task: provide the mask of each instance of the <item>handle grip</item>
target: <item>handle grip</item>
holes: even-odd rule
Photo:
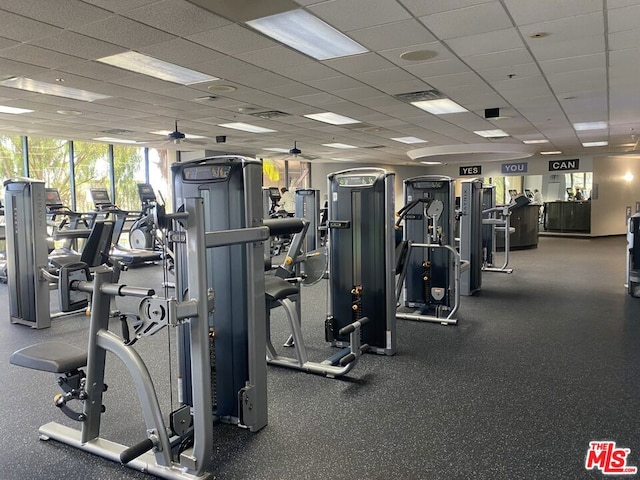
[[[120,461],[122,464],[126,464],[130,462],[146,452],[150,450],[154,447],[154,443],[151,439],[147,438],[137,444],[127,448],[120,453]]]
[[[355,354],[353,353],[349,353],[340,359],[339,364],[343,367],[355,360],[357,358]]]
[[[362,317],[361,319],[357,320],[357,321],[347,325],[341,329],[338,332],[341,336],[350,334],[351,333],[357,328],[359,328],[369,322],[369,318],[367,317]]]

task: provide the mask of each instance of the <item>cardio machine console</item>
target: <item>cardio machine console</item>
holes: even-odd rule
[[[182,171],[183,180],[188,181],[199,182],[205,180],[225,180],[228,178],[231,171],[231,165],[196,165],[194,166],[185,167]]]

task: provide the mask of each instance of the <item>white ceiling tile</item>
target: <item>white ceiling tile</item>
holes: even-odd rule
[[[429,43],[417,44],[406,47],[382,50],[378,51],[377,53],[397,65],[402,67],[427,63],[431,63],[437,61],[442,61],[455,58],[449,49],[444,46],[441,42],[431,42]],[[435,56],[427,60],[414,61],[406,60],[400,58],[403,53],[409,52],[410,51],[427,51],[434,52]]]
[[[3,12],[0,16],[0,32],[3,37],[23,42],[47,37],[64,31],[57,27],[18,15],[7,12]]]
[[[106,10],[117,13],[123,13],[148,4],[157,2],[159,0],[82,0],[86,3],[91,4]]]
[[[638,65],[638,58],[640,58],[640,48],[631,48],[629,49],[613,51],[609,53],[609,66],[619,68],[627,68],[631,65]]]
[[[333,93],[338,90],[343,90],[361,87],[363,83],[353,78],[343,75],[342,75],[331,78],[314,81],[307,81],[306,84],[317,89]]]
[[[291,83],[281,82],[279,85],[270,87],[259,87],[263,90],[272,94],[289,98],[320,93],[319,90],[311,86],[300,83]]]
[[[388,94],[395,95],[402,93],[430,90],[432,86],[418,79],[393,81],[391,82],[380,78],[380,83],[376,84],[371,82],[369,84]]]
[[[246,75],[254,75],[263,71],[257,67],[229,56],[224,56],[213,60],[193,64],[189,66],[194,70],[212,75],[224,79],[233,79],[240,78]],[[194,88],[201,88],[197,85],[194,85]]]
[[[1,51],[0,54],[0,78],[5,79],[14,76],[24,76],[29,77],[47,69],[45,67],[37,66],[8,59],[1,58]]]
[[[57,34],[41,39],[30,41],[29,44],[62,53],[90,60],[120,53],[126,50],[122,47],[66,30]]]
[[[350,74],[368,72],[392,68],[394,67],[394,65],[382,57],[373,52],[364,54],[341,58],[329,60],[323,62],[325,65],[343,73]]]
[[[235,24],[231,24],[195,34],[185,37],[192,41],[221,52],[231,55],[263,49],[279,45],[276,42],[245,27]]]
[[[604,67],[606,60],[604,53],[596,53],[598,54],[585,55],[574,57],[564,58],[555,60],[541,61],[540,65],[542,69],[547,75],[571,71],[584,70],[594,68]]]
[[[79,58],[26,44],[22,44],[14,47],[6,49],[0,51],[0,57],[30,64],[52,68],[72,64],[78,62]]]
[[[462,32],[466,36],[507,29],[513,27],[512,23],[501,4],[497,1],[491,2],[429,15],[421,17],[418,19],[427,26],[438,38],[446,40],[452,38],[460,37]]]
[[[337,89],[331,93],[344,98],[356,101],[361,99],[377,97],[381,96],[381,92],[377,89],[364,85],[355,88]]]
[[[321,18],[334,27],[340,30],[348,32],[350,31],[411,18],[410,14],[395,1],[381,0],[336,0],[313,5],[308,7],[309,11]]]
[[[605,68],[580,71],[576,71],[553,74],[547,76],[548,81],[556,94],[561,94],[571,92],[590,90],[601,88],[606,100],[606,91],[607,73]]]
[[[447,43],[457,55],[463,57],[467,56],[485,54],[516,49],[524,47],[520,36],[515,28],[508,29],[491,32],[475,35],[453,38],[447,41]]]
[[[613,33],[628,30],[638,29],[638,20],[640,17],[640,5],[636,2],[635,4],[627,7],[613,9],[608,11],[608,29],[609,33]]]
[[[307,81],[314,81],[325,78],[334,78],[339,72],[320,63],[311,63],[309,64],[299,65],[282,68],[278,73],[291,79],[304,82]]]
[[[541,75],[540,69],[536,63],[527,63],[529,64],[514,65],[506,67],[502,67],[479,70],[478,73],[484,80],[490,83],[502,81],[518,80],[524,78]]]
[[[154,44],[136,49],[140,52],[158,59],[179,65],[190,67],[195,64],[218,59],[224,56],[223,54],[190,41],[180,38],[176,38],[171,40]]]
[[[464,56],[463,59],[470,67],[478,71],[483,71],[491,69],[522,65],[533,63],[534,59],[525,47],[515,49],[475,55]]]
[[[517,25],[524,25],[562,18],[571,17],[582,14],[602,11],[603,4],[601,0],[537,0],[533,2],[529,0],[503,0],[506,6]]]
[[[165,0],[127,11],[123,15],[148,25],[182,37],[216,28],[225,25],[231,24],[232,22],[188,2],[181,0]]]
[[[14,40],[2,37],[0,37],[0,50],[18,45],[20,43]]]
[[[634,48],[640,44],[640,29],[629,29],[631,30],[619,31],[621,32],[610,33],[608,37],[608,46],[610,51],[622,50],[630,48]]]
[[[530,48],[537,59],[541,62],[555,59],[559,59],[585,55],[589,55],[601,53],[605,51],[604,37],[600,35],[584,36],[581,38],[577,38],[559,42],[554,41],[530,43]]]
[[[281,68],[303,64],[312,63],[310,58],[295,51],[290,48],[278,45],[269,48],[237,54],[237,58],[250,63],[272,71],[277,71]]]
[[[434,14],[467,7],[493,1],[494,0],[431,0],[427,1],[423,0],[399,0],[399,2],[412,12],[416,16],[421,16]]]
[[[421,23],[414,19],[410,19],[356,30],[350,32],[349,36],[363,45],[373,51],[404,47],[437,41],[436,39]]]
[[[270,87],[273,88],[285,84],[289,84],[291,81],[285,77],[276,74],[271,72],[264,71],[259,73],[251,75],[247,75],[241,78],[237,79],[237,83],[253,88],[261,90],[265,90]]]
[[[398,68],[388,69],[354,74],[354,77],[364,83],[373,87],[389,93],[389,90],[393,90],[393,84],[403,82],[414,82],[420,85],[424,85],[424,84],[405,71]]]
[[[295,97],[290,97],[294,100],[301,103],[316,107],[324,107],[324,106],[343,102],[343,99],[325,92],[315,94],[299,96]]]
[[[89,24],[79,26],[75,25],[69,29],[82,34],[131,49],[135,49],[156,43],[171,40],[174,36],[157,29],[137,23],[132,20],[118,16],[112,16],[103,20]]]
[[[441,76],[469,72],[470,70],[462,61],[455,59],[439,60],[435,60],[413,65],[406,65],[403,68],[417,77],[423,79],[427,78],[429,76]]]
[[[53,1],[47,0],[31,0],[27,1],[15,0],[3,0],[2,5],[2,9],[8,11],[52,25],[58,26],[64,28],[69,28],[94,22],[105,18],[111,15],[110,12],[78,0]]]

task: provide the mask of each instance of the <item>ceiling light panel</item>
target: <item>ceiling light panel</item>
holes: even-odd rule
[[[13,114],[18,114],[29,113],[34,112],[34,110],[19,108],[7,106],[0,105],[0,113]]]
[[[266,128],[241,122],[233,122],[231,123],[219,124],[218,126],[232,129],[244,131],[252,133],[263,133],[276,132],[276,130]]]
[[[435,115],[439,115],[455,113],[468,112],[467,109],[449,99],[445,98],[443,99],[430,100],[411,102],[411,104],[419,108]]]
[[[573,126],[576,131],[598,130],[607,129],[609,124],[605,121],[597,121],[595,122],[588,122],[574,123]]]
[[[538,152],[542,155],[555,155],[562,154],[562,152],[560,151],[540,151],[542,152]]]
[[[97,59],[97,61],[127,70],[160,79],[166,81],[184,85],[189,85],[218,80],[219,78],[200,72],[167,62],[136,52],[131,51]]]
[[[65,87],[59,84],[53,84],[22,77],[12,77],[2,81],[0,81],[0,85],[7,87],[49,95],[90,102],[110,98],[109,96],[69,87]]]
[[[548,143],[550,142],[546,139],[539,139],[535,140],[524,140],[523,143],[526,144],[541,144]]]
[[[492,130],[486,130],[476,131],[472,132],[474,133],[485,138],[494,138],[507,137],[510,135],[509,134],[500,129],[494,129]]]
[[[608,145],[608,141],[594,141],[590,142],[583,142],[582,145],[584,147],[589,147],[606,146]]]
[[[358,148],[357,146],[349,145],[350,144],[336,143],[332,143],[328,144],[323,144],[323,146],[340,149],[353,149]]]
[[[303,116],[307,118],[334,125],[341,125],[361,123],[359,120],[357,120],[331,112],[323,112],[325,113],[308,114]]]
[[[429,141],[421,139],[417,137],[397,137],[395,138],[391,138],[391,141],[392,140],[403,143],[408,144],[429,143],[427,142]]]
[[[93,138],[93,140],[112,143],[133,144],[134,144],[145,143],[132,140],[124,139],[109,137],[96,137],[98,138]]]
[[[267,148],[263,148],[263,150],[281,153],[289,153],[289,150],[284,148],[274,147],[271,147]]]
[[[249,26],[270,37],[284,44],[318,60],[325,60],[368,52],[366,48],[348,37],[313,15],[301,9],[297,9],[253,20],[246,22]]]

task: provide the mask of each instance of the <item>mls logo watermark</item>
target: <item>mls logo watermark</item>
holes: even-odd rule
[[[631,475],[636,474],[638,470],[636,466],[627,466],[627,458],[630,452],[630,448],[616,448],[616,443],[612,441],[590,441],[584,468],[588,470],[598,469],[605,475]]]

